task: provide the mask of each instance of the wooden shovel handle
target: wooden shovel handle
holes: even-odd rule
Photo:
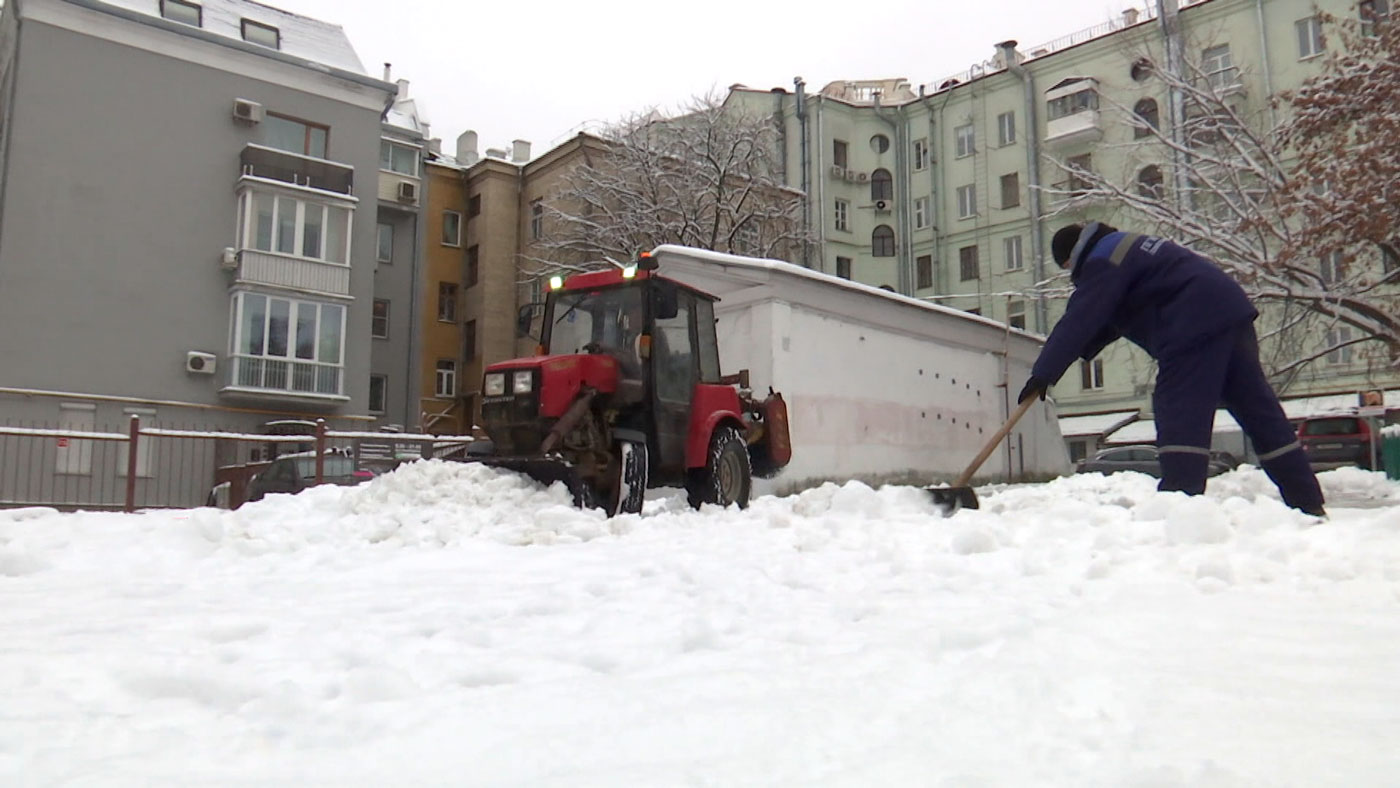
[[[1019,420],[1039,397],[1031,396],[1019,404],[1006,421],[990,439],[984,447],[961,474],[952,484],[953,488],[966,486],[968,482],[985,461],[995,450],[997,446],[1011,431]]]

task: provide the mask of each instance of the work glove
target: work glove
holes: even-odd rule
[[[1038,396],[1043,401],[1046,397],[1048,386],[1046,382],[1032,375],[1028,380],[1018,396],[1017,403],[1020,404],[1033,397]]]

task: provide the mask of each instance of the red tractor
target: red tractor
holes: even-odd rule
[[[722,377],[714,316],[715,296],[656,274],[656,261],[645,253],[634,266],[554,278],[545,304],[537,355],[490,364],[484,373],[481,424],[490,439],[476,442],[466,460],[521,471],[544,483],[565,482],[579,506],[604,508],[609,515],[640,512],[646,488],[683,486],[693,507],[706,503],[747,506],[753,478],[775,475],[791,458],[786,407],[780,393],[755,401],[748,389],[748,372]],[[535,304],[521,309],[520,336],[528,335]]]

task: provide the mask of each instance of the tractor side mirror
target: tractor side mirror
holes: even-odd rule
[[[543,308],[543,304],[539,302],[533,302],[520,307],[518,312],[516,329],[518,338],[523,338],[531,336],[530,331],[535,313]]]
[[[672,282],[660,280],[655,282],[653,293],[653,311],[656,319],[661,320],[675,319],[679,311],[677,286]]]

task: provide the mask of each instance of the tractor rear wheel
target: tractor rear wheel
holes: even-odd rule
[[[717,428],[711,439],[706,466],[689,472],[686,487],[690,504],[697,509],[703,504],[710,503],[725,507],[736,504],[742,509],[748,505],[752,483],[752,471],[747,445],[739,430],[731,426]]]
[[[612,491],[607,495],[605,510],[611,516],[627,513],[636,514],[642,511],[648,480],[648,452],[646,444],[619,440],[613,453],[612,462],[616,467],[614,473]]]

